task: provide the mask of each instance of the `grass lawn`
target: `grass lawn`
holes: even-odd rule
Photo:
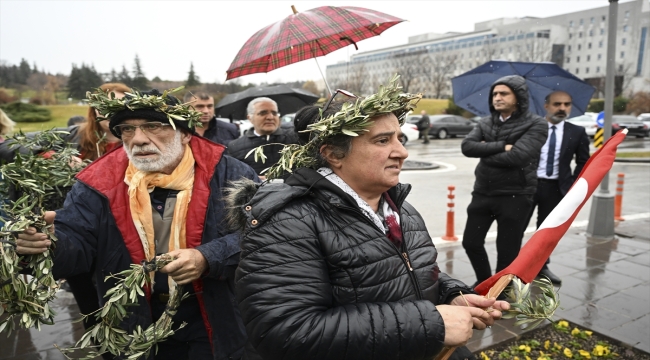
[[[50,129],[56,127],[65,127],[69,118],[73,116],[80,115],[86,117],[88,109],[87,106],[71,105],[49,105],[51,106],[43,106],[52,112],[52,120],[48,122],[18,123],[14,129],[16,131],[21,130],[24,132],[30,132]]]
[[[444,99],[421,99],[416,108],[413,110],[413,114],[420,114],[421,110],[426,110],[427,114],[432,115],[441,114],[443,109],[446,109],[448,106],[448,100]]]
[[[650,151],[643,151],[639,152],[617,152],[616,155],[617,158],[650,158]]]

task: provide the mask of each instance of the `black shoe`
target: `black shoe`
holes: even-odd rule
[[[538,277],[545,277],[549,279],[553,285],[561,285],[562,281],[558,276],[554,274],[546,267],[545,267],[539,272]]]

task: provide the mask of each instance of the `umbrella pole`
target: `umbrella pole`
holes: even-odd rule
[[[322,71],[318,61],[316,57],[314,57],[314,59],[316,62],[318,68],[324,81],[326,87],[331,97],[332,93],[333,94],[329,85]]]

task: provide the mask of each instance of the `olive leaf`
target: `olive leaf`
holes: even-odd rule
[[[519,326],[527,325],[526,329],[532,329],[538,326],[548,319],[552,321],[552,317],[559,306],[559,289],[555,290],[554,286],[549,279],[543,278],[524,285],[520,279],[515,277],[510,288],[507,293],[510,303],[510,310],[504,313],[502,318],[507,319],[514,318],[517,320],[514,325]],[[541,293],[537,296],[532,296],[532,288],[538,288]]]
[[[173,258],[166,254],[158,257],[152,263],[138,264],[132,264],[129,269],[114,275],[107,276],[106,280],[113,278],[117,279],[115,286],[108,290],[105,296],[106,303],[93,314],[87,314],[83,317],[95,316],[98,323],[86,331],[74,347],[66,348],[60,348],[55,344],[54,346],[62,352],[67,359],[92,359],[106,353],[119,357],[130,359],[137,359],[143,356],[148,357],[155,345],[174,334],[172,318],[176,313],[181,301],[189,295],[183,294],[179,287],[177,291],[171,293],[164,313],[159,319],[144,330],[138,325],[131,334],[124,330],[120,326],[129,313],[129,307],[138,306],[138,297],[144,297],[143,288],[151,288],[151,272],[156,271],[173,261]],[[187,324],[183,323],[176,330],[182,328]]]
[[[0,314],[4,313],[0,323],[0,331],[9,334],[15,330],[15,326],[26,329],[34,327],[40,330],[42,324],[52,324],[55,313],[49,304],[55,297],[59,287],[52,274],[53,259],[51,250],[35,255],[21,255],[16,252],[15,236],[30,227],[36,228],[38,232],[49,233],[52,243],[51,248],[55,247],[57,239],[52,231],[52,226],[46,223],[43,216],[46,209],[54,210],[61,206],[69,189],[76,182],[74,177],[88,162],[77,163],[72,160],[80,154],[70,144],[60,137],[68,132],[53,130],[49,130],[28,136],[21,132],[6,140],[11,148],[21,148],[26,154],[16,151],[15,162],[0,166],[0,172],[3,180],[0,184],[0,196],[5,199],[18,198],[14,201],[9,200],[2,205],[4,224],[0,230]],[[21,273],[31,274],[28,278]]]

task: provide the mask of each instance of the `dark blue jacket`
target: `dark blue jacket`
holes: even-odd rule
[[[239,234],[231,231],[225,222],[224,189],[229,181],[247,178],[259,181],[255,173],[248,165],[223,154],[226,148],[194,135],[190,143],[195,159],[195,178],[191,201],[188,208],[186,239],[188,248],[195,248],[203,254],[209,265],[209,271],[201,278],[192,283],[200,304],[206,328],[212,339],[214,359],[239,359],[243,354],[247,337],[235,299],[233,278],[235,269],[239,261]],[[117,273],[144,259],[144,251],[132,220],[124,175],[128,160],[121,146],[94,162],[77,175],[78,181],[67,196],[63,209],[57,211],[55,222],[57,240],[53,272],[56,278],[61,278],[90,271],[91,265],[96,262],[95,276],[100,299],[115,283],[115,279],[103,280],[106,276]],[[152,322],[150,308],[147,299],[143,297],[137,307],[130,308],[132,312],[123,326],[131,332],[137,324],[145,328]]]

